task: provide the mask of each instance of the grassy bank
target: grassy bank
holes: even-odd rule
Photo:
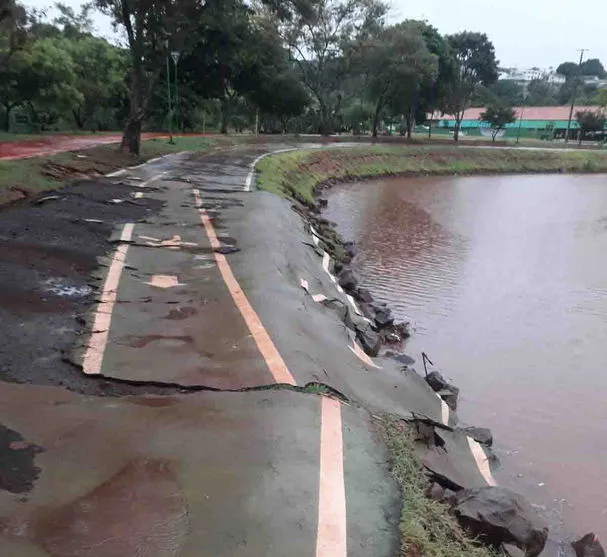
[[[479,545],[465,535],[445,504],[426,498],[427,482],[419,462],[414,453],[413,442],[407,428],[391,418],[387,417],[379,421],[380,434],[390,453],[390,470],[400,489],[403,503],[400,522],[401,544],[401,556],[406,557],[494,557],[494,552],[487,548]]]
[[[338,148],[317,151],[313,150],[287,153],[265,158],[258,165],[258,187],[284,196],[291,195],[303,202],[314,204],[313,194],[315,186],[328,180],[346,180],[394,175],[450,175],[549,172],[607,172],[607,153],[596,151],[572,151],[501,149],[485,149],[448,146],[411,146],[378,145],[370,147]]]
[[[0,204],[37,194],[43,191],[56,188],[69,182],[73,179],[103,175],[124,167],[140,164],[152,158],[167,154],[185,151],[205,151],[216,147],[227,146],[246,141],[247,137],[218,136],[190,137],[175,137],[175,144],[169,144],[166,139],[155,139],[142,142],[141,156],[135,157],[120,152],[116,144],[100,146],[79,151],[60,153],[52,156],[10,161],[0,161]]]

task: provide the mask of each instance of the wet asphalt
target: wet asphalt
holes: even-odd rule
[[[417,414],[437,424],[445,421],[440,402],[421,378],[391,358],[379,358],[373,367],[360,360],[352,349],[352,339],[338,310],[315,302],[300,284],[304,278],[314,293],[338,296],[302,221],[285,200],[265,193],[243,191],[252,161],[268,149],[258,145],[203,155],[172,155],[113,178],[85,182],[3,210],[0,217],[0,424],[0,479],[0,542],[12,556],[96,556],[135,555],[184,556],[391,556],[398,552],[400,497],[388,470],[388,458],[376,437],[373,413],[388,412],[407,418]],[[291,386],[281,385],[274,372],[275,363],[237,301],[243,294],[293,379]],[[116,262],[119,245],[124,255],[117,289],[112,292],[111,324],[106,331],[94,331],[95,317],[107,304],[106,280]],[[461,456],[455,472],[463,486],[483,485],[463,439],[452,438],[453,450]],[[108,333],[98,373],[86,376],[84,362],[94,334]],[[303,391],[320,382],[341,395],[333,430],[321,395]],[[200,215],[207,214],[236,285],[230,286]],[[132,237],[124,243],[117,240],[127,224],[132,224]],[[428,457],[428,467],[444,471],[444,461]]]

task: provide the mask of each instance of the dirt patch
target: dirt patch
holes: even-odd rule
[[[42,203],[40,197],[18,202],[0,210],[0,380],[22,383],[61,386],[85,394],[119,396],[145,392],[164,393],[162,389],[141,389],[128,385],[116,385],[98,378],[88,378],[69,361],[69,354],[80,339],[83,328],[82,318],[89,310],[94,301],[99,282],[91,278],[91,273],[98,268],[98,258],[106,255],[116,247],[108,241],[113,230],[126,222],[134,222],[160,211],[161,203],[146,198],[137,203],[110,204],[113,198],[127,198],[137,189],[103,179],[83,181],[43,197],[48,199]]]
[[[68,313],[74,311],[74,305],[71,300],[48,293],[42,293],[29,290],[14,288],[3,288],[0,292],[0,307],[8,312],[26,314]]]
[[[32,267],[42,264],[51,272],[65,276],[88,274],[96,268],[96,259],[89,253],[62,247],[16,241],[0,240],[0,261],[16,263]]]
[[[37,454],[44,451],[42,447],[26,442],[21,434],[0,424],[0,489],[17,494],[27,493],[32,489],[41,471],[34,463]]]
[[[70,555],[97,557],[107,557],[155,554],[158,547],[163,547],[162,556],[179,556],[186,538],[188,523],[187,500],[176,479],[170,463],[158,460],[141,459],[130,462],[107,481],[83,496],[59,509],[53,510],[40,517],[33,517],[30,535],[52,556],[59,557]]]

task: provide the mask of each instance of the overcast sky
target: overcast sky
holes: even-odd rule
[[[495,45],[497,56],[502,66],[537,67],[546,68],[557,65],[564,61],[577,61],[577,48],[587,48],[591,50],[584,56],[601,59],[607,67],[607,0],[501,0],[391,0],[392,8],[390,19],[394,22],[409,18],[426,20],[445,34],[466,30],[485,32]],[[97,16],[96,21],[98,31],[105,36],[111,35],[112,31],[108,20]],[[27,5],[41,8],[54,3],[46,0],[24,0]],[[77,6],[81,4],[81,0],[64,0],[68,5]]]
[[[465,30],[485,32],[495,45],[497,56],[502,66],[537,67],[547,68],[568,60],[576,60],[579,55],[576,50],[582,48],[591,49],[585,56],[601,59],[607,66],[607,0],[474,0],[392,0],[392,19],[399,20],[409,18],[426,19],[443,33],[449,34]]]

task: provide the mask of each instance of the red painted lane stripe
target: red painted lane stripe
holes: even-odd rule
[[[338,401],[322,396],[321,409],[320,475],[319,494],[319,508],[316,553],[316,557],[347,557],[347,541],[346,508],[343,461],[343,448],[341,406]]]
[[[84,373],[91,375],[100,373],[109,333],[113,310],[117,296],[118,285],[126,259],[129,244],[120,244],[114,253],[102,291],[101,298],[96,310],[91,336],[84,356],[83,365]],[[124,227],[120,238],[120,242],[129,242],[133,236],[134,224],[128,222]]]
[[[296,382],[257,314],[251,305],[236,279],[226,258],[223,254],[214,252],[214,257],[223,279],[237,307],[245,321],[276,383],[296,385]],[[202,200],[199,190],[193,189],[194,198],[199,212],[200,218],[212,248],[217,250],[221,246],[212,223],[206,211],[202,205]]]

